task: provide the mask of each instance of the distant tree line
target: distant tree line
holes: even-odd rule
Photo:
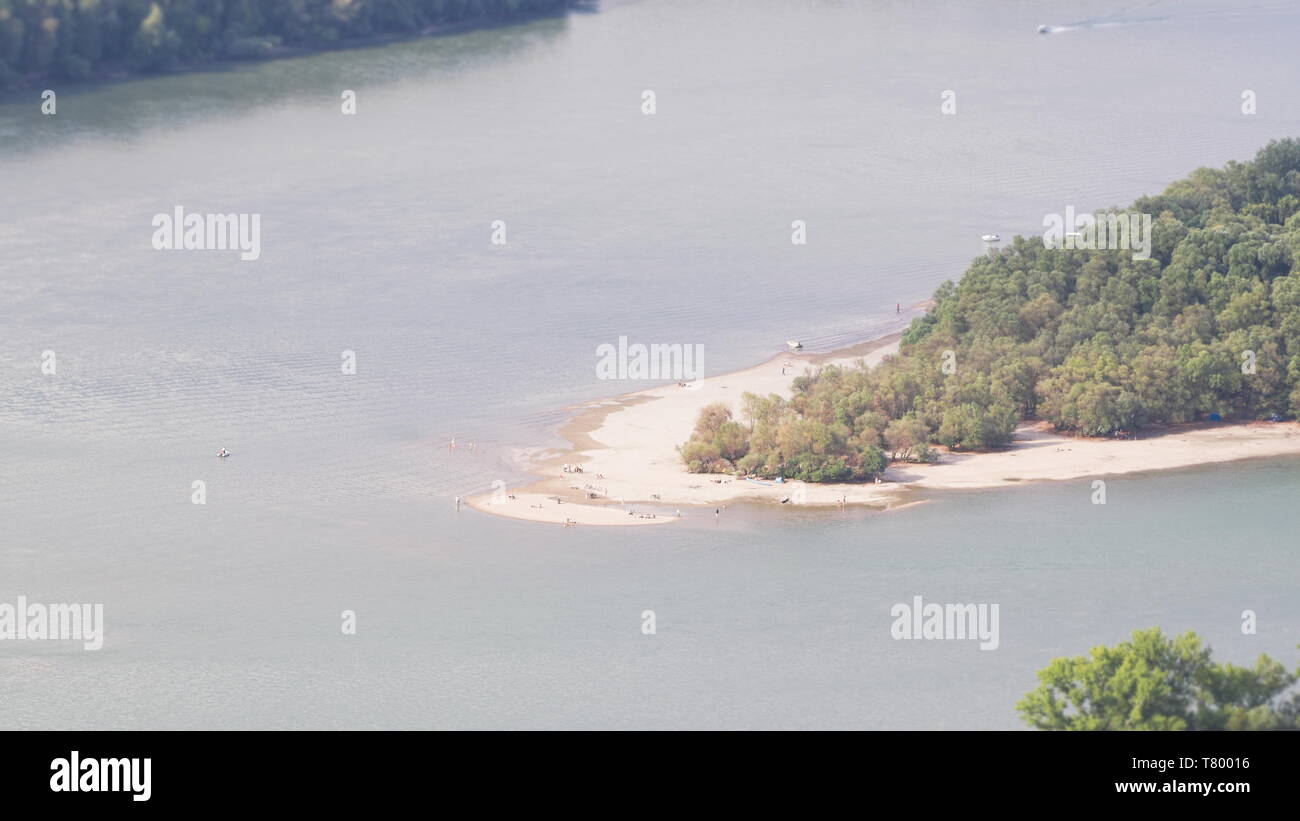
[[[935,443],[954,449],[982,449],[1006,445],[1020,419],[1047,419],[1059,430],[1099,437],[1148,425],[1219,418],[1240,420],[1290,418],[1300,413],[1300,140],[1270,142],[1251,162],[1199,169],[1158,196],[1140,198],[1131,210],[1153,216],[1150,259],[1134,259],[1132,251],[1047,248],[1041,238],[1016,238],[1011,246],[975,260],[958,284],[947,282],[936,291],[934,308],[905,332],[899,354],[873,369],[826,367],[793,380],[793,398],[746,395],[739,421],[722,405],[706,409],[680,455],[692,472],[735,472],[824,482],[866,478],[884,469],[890,459],[931,460]]]
[[[0,89],[27,79],[85,79],[110,69],[150,73],[218,59],[272,56],[279,47],[326,47],[376,35],[414,33],[439,24],[505,21],[524,16],[559,11],[573,5],[573,0],[0,0]]]

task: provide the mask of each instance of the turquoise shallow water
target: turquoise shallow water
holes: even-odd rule
[[[1046,661],[1149,625],[1200,631],[1223,657],[1246,663],[1263,650],[1294,664],[1299,618],[1292,459],[1113,479],[1105,508],[1090,505],[1087,481],[945,496],[889,515],[738,508],[636,533],[548,528],[453,510],[451,497],[520,478],[512,451],[552,441],[566,404],[625,391],[595,378],[595,347],[618,339],[704,345],[710,374],[754,363],[794,335],[823,350],[878,334],[980,251],[980,233],[1038,232],[1043,213],[1127,202],[1199,167],[1248,157],[1268,139],[1300,133],[1294,10],[1281,2],[1154,4],[1140,14],[1087,3],[1062,22],[1087,23],[1047,37],[1033,30],[1062,16],[1052,5],[787,4],[661,0],[461,36],[63,91],[55,118],[19,99],[0,107],[0,599],[103,602],[108,636],[97,654],[58,643],[0,643],[6,727],[1017,727],[1012,707]],[[152,251],[150,217],[179,203],[193,210],[261,213],[263,257]],[[911,599],[1000,603],[1002,645],[991,653],[964,642],[893,642],[888,608]],[[358,90],[358,116],[337,113],[341,88]],[[1240,635],[1239,613],[1259,612],[1259,635]],[[809,245],[789,244],[791,220],[808,222]],[[340,635],[341,610],[358,612],[358,635]],[[1244,88],[1258,92],[1258,115],[1239,113]],[[657,115],[639,114],[644,89],[657,91]],[[957,91],[957,115],[938,113],[945,89]],[[494,219],[507,221],[507,245],[489,243]],[[40,374],[43,350],[58,354],[57,376]],[[189,503],[193,480],[207,482],[207,505]],[[658,634],[641,634],[642,610],[656,610]],[[357,374],[340,374],[341,351],[357,352]],[[447,452],[450,436],[481,448]]]

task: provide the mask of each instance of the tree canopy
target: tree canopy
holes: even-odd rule
[[[1191,631],[1175,638],[1164,636],[1158,628],[1135,631],[1130,640],[1113,647],[1095,646],[1088,656],[1056,659],[1038,673],[1040,684],[1016,706],[1026,724],[1037,729],[1058,730],[1253,730],[1300,729],[1300,692],[1285,693],[1298,679],[1300,672],[1290,673],[1279,663],[1262,654],[1252,669],[1212,662],[1210,649]]]
[[[149,73],[222,58],[271,56],[277,47],[324,47],[382,34],[415,33],[437,24],[502,21],[527,15],[558,11],[572,5],[572,0],[0,0],[0,89],[26,78],[86,79],[107,68]]]
[[[976,259],[958,283],[946,282],[936,290],[933,309],[913,322],[902,338],[900,352],[874,369],[825,367],[794,379],[791,398],[745,396],[741,415],[725,452],[709,439],[715,432],[698,429],[681,450],[690,471],[739,472],[821,481],[866,477],[883,469],[888,458],[927,459],[934,443],[954,449],[992,449],[1007,444],[1020,419],[1045,419],[1062,431],[1097,437],[1147,426],[1218,418],[1240,420],[1294,418],[1300,411],[1300,140],[1270,142],[1251,162],[1232,162],[1222,169],[1201,168],[1156,196],[1140,198],[1129,211],[1152,215],[1150,258],[1137,260],[1132,250],[1090,250],[1047,247],[1041,238],[1016,238],[1008,247]]]

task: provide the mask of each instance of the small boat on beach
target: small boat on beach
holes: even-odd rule
[[[793,350],[797,350],[803,348],[802,343],[796,340],[787,340],[786,344],[789,348]]]

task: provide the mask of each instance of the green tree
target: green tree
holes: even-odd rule
[[[731,409],[724,403],[716,401],[701,409],[691,438],[677,449],[689,472],[728,472],[734,470],[736,463],[748,453],[750,446],[750,430],[732,419]]]
[[[690,464],[776,476],[867,478],[882,469],[883,450],[898,458],[932,459],[932,443],[955,449],[982,449],[1007,445],[1020,419],[1046,419],[1062,431],[1102,437],[1119,430],[1199,421],[1214,413],[1239,420],[1300,416],[1300,139],[1271,142],[1251,161],[1195,171],[1157,196],[1140,198],[1132,210],[1155,215],[1152,259],[1134,260],[1130,251],[1046,249],[1038,239],[1017,238],[1000,253],[976,257],[958,283],[946,282],[935,291],[933,308],[902,335],[899,352],[873,369],[826,366],[793,379],[790,398],[745,396],[741,410],[747,443],[734,430],[718,439],[719,422],[693,437]]]
[[[890,452],[890,459],[906,459],[912,456],[914,450],[918,445],[922,445],[928,440],[929,430],[925,423],[915,416],[911,416],[901,419],[896,419],[889,423],[884,434],[884,438]]]
[[[1164,636],[1158,628],[1134,631],[1132,638],[1113,647],[1095,646],[1088,656],[1056,659],[1038,673],[1040,685],[1016,705],[1025,723],[1039,730],[1179,730],[1300,729],[1296,721],[1296,696],[1286,699],[1283,692],[1297,681],[1297,676],[1262,654],[1253,669],[1212,662],[1211,650],[1191,631],[1175,638]]]

